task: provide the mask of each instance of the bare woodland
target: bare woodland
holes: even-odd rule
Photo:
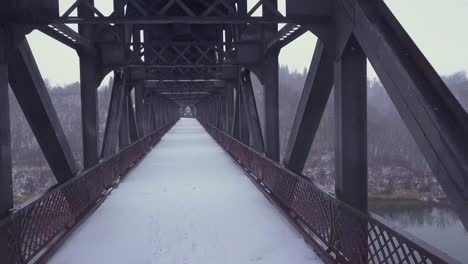
[[[445,196],[415,143],[381,84],[377,79],[368,80],[368,128],[369,190],[371,197],[384,197],[411,198],[427,200],[438,200]],[[55,181],[27,122],[12,93],[10,93],[11,121],[14,188],[17,204],[37,194],[45,191],[54,185]],[[309,157],[304,173],[329,190],[333,192],[334,176],[334,141],[333,92],[332,92]],[[48,86],[51,98],[76,159],[81,163],[82,158],[81,139],[81,120],[80,89],[79,82],[59,87]],[[280,68],[280,138],[282,151],[286,143],[306,77],[306,69],[302,72],[292,71],[285,67]],[[468,109],[468,79],[465,71],[443,77],[446,83],[467,111]],[[101,138],[103,133],[110,94],[111,81],[98,89],[99,99],[99,117]],[[261,84],[253,77],[253,81],[260,116],[264,115]]]

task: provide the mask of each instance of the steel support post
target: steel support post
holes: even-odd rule
[[[162,99],[160,99],[159,102],[160,107],[159,110],[161,124],[164,125],[166,122],[166,112],[165,114],[166,110],[165,101]]]
[[[118,140],[120,123],[121,119],[122,111],[122,107],[124,100],[126,78],[126,74],[115,71],[115,75],[114,84],[112,89],[111,96],[106,124],[101,154],[102,158],[108,157],[116,152]]]
[[[218,115],[218,101],[217,96],[215,96],[212,101],[211,104],[212,122],[215,127],[218,127],[219,116]]]
[[[143,137],[145,135],[144,130],[144,82],[138,82],[135,86],[135,111],[137,127],[139,137]]]
[[[223,130],[223,107],[222,103],[223,99],[222,100],[223,96],[221,92],[218,92],[217,96],[216,94],[215,104],[216,102],[216,118],[217,128],[221,130]]]
[[[330,94],[333,86],[333,55],[326,51],[322,42],[318,40],[314,53],[306,80],[293,125],[291,131],[283,160],[283,164],[290,170],[301,175],[306,162]]]
[[[129,110],[128,105],[129,91],[128,87],[125,83],[123,87],[124,91],[124,96],[122,104],[120,124],[119,125],[119,148],[122,149],[129,145],[130,143],[129,122]]]
[[[367,67],[367,60],[364,53],[354,37],[351,37],[343,52],[341,58],[336,62],[334,67],[335,79],[335,106],[336,128],[336,173],[335,192],[338,198],[346,203],[359,210],[367,212],[367,180],[368,176],[367,163]]]
[[[233,86],[230,82],[228,83],[227,83],[225,88],[226,108],[226,132],[231,135],[233,131],[232,131],[234,111],[234,99]]]
[[[278,57],[276,53],[268,56],[265,60],[263,68],[264,95],[265,109],[265,150],[267,156],[274,161],[279,161],[280,144],[279,143],[279,99],[278,95],[279,91],[279,81],[278,76],[279,72],[278,61]]]
[[[232,136],[237,139],[240,140],[240,96],[239,89],[240,89],[239,87],[236,91],[234,106],[234,113],[232,127]]]
[[[7,216],[14,205],[13,198],[12,173],[11,142],[10,131],[9,95],[8,74],[8,65],[0,58],[0,220]],[[15,262],[11,253],[9,232],[5,229],[0,229],[0,263],[11,264],[15,263]],[[0,53],[2,48],[0,45]]]
[[[83,163],[84,168],[89,168],[96,164],[99,160],[98,139],[99,132],[98,119],[98,102],[97,89],[101,82],[100,70],[96,56],[85,50],[78,50],[80,66],[81,105],[82,121]],[[91,41],[93,41],[94,37],[95,26],[90,24],[81,24],[77,26],[79,34]],[[84,4],[80,4],[78,7],[78,16],[85,18],[94,17],[93,11]],[[94,0],[85,0],[81,2],[87,1],[89,5],[94,6]]]
[[[434,175],[442,187],[464,226],[468,231],[468,168],[467,164],[468,156],[468,115],[444,82],[431,65],[383,1],[355,1],[354,9],[351,11],[343,7],[351,19],[345,21],[355,21],[354,33],[405,124],[412,135],[431,168]]]
[[[152,102],[152,96],[151,94],[147,94],[145,97],[145,116],[146,130],[146,134],[148,134],[151,132],[152,122],[152,106],[151,108]]]
[[[155,130],[161,127],[161,124],[159,112],[159,100],[158,96],[155,96],[153,100],[153,104],[152,109],[154,117]]]
[[[243,92],[239,86],[239,106],[238,104],[239,110],[239,136],[241,141],[245,144],[250,146],[250,137],[247,120],[248,116],[247,114],[245,101],[244,99]]]
[[[11,140],[10,131],[9,93],[8,65],[0,58],[0,219],[9,214],[9,210],[13,207],[13,197],[12,174]],[[4,246],[2,241],[0,238],[0,254]],[[1,45],[0,49],[2,49]],[[2,260],[1,256],[0,260]]]
[[[129,95],[127,98],[129,122],[129,134],[131,142],[133,143],[137,141],[139,137],[137,127],[135,113],[134,106],[132,98],[129,93]]]
[[[241,91],[242,99],[244,103],[244,107],[246,115],[246,121],[249,131],[249,133],[252,139],[253,146],[256,150],[260,152],[264,152],[264,144],[262,131],[259,117],[254,93],[251,81],[250,72],[246,69],[241,72]]]
[[[144,97],[143,108],[143,133],[145,137],[148,133],[148,128],[149,118],[148,120],[149,112],[149,98],[145,93]]]
[[[160,98],[158,98],[157,103],[157,108],[158,122],[160,127],[164,125],[163,114],[163,108],[162,101],[164,101]]]
[[[278,74],[279,76],[278,52],[271,52],[264,59],[262,73],[264,89],[265,103],[265,152],[268,157],[273,160],[279,162],[280,154],[279,129],[279,79]],[[277,0],[264,0],[262,7],[262,13],[264,17],[275,17],[277,14]],[[270,24],[268,25],[264,25],[263,34],[264,40],[268,43],[277,34],[278,28],[277,24]]]
[[[13,194],[12,173],[11,141],[10,130],[9,93],[8,63],[7,58],[8,51],[7,44],[9,42],[7,38],[0,27],[0,219],[2,219],[8,215],[14,206]],[[0,263],[11,264],[15,263],[14,257],[11,253],[9,231],[3,227],[0,231]]]
[[[150,120],[151,125],[151,129],[152,131],[156,129],[157,125],[156,120],[155,106],[156,100],[155,95],[152,95],[151,100],[150,110],[151,116],[151,122]]]

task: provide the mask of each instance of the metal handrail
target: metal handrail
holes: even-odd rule
[[[263,193],[273,200],[305,238],[307,241],[311,241],[314,247],[327,262],[344,263],[458,263],[459,262],[435,248],[406,232],[394,226],[375,214],[361,212],[342,202],[309,179],[288,170],[283,166],[208,123],[200,121],[210,135],[246,170]]]
[[[33,263],[43,261],[42,256],[47,256],[57,243],[67,236],[77,225],[105,199],[110,191],[151,149],[175,123],[175,121],[168,124],[121,150],[114,155],[103,160],[95,166],[84,171],[69,181],[54,188],[37,199],[18,209],[0,221],[0,238],[8,241],[2,241],[0,262],[13,263]]]

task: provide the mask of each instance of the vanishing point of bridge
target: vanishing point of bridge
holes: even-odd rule
[[[280,13],[277,0],[255,0],[252,6],[245,0],[113,0],[113,13],[105,15],[89,0],[77,0],[70,6],[59,6],[59,0],[5,0],[0,6],[0,263],[212,263],[216,262],[313,263],[457,263],[453,259],[387,223],[367,210],[367,190],[366,65],[369,60],[464,226],[468,226],[468,116],[382,0],[286,0],[286,12]],[[84,170],[79,170],[25,35],[37,29],[76,51],[80,60],[83,158]],[[18,208],[13,205],[10,117],[8,91],[11,87],[58,183],[40,197]],[[279,153],[278,54],[282,48],[306,32],[312,32],[318,39],[284,156],[281,161]],[[335,99],[336,139],[335,195],[326,192],[301,174],[333,86]],[[102,145],[99,141],[97,88],[110,71],[115,74]],[[259,116],[250,74],[255,74],[263,85],[265,117]],[[78,32],[74,31],[68,24],[78,24]],[[197,119],[181,119],[186,114]]]

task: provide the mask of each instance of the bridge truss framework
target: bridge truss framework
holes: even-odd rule
[[[465,227],[468,226],[468,115],[382,0],[286,0],[286,14],[279,12],[276,0],[259,0],[249,9],[246,0],[113,0],[114,10],[110,15],[104,15],[91,0],[77,0],[60,15],[58,0],[35,1],[29,0],[11,0],[2,3],[0,15],[0,216],[10,219],[23,209],[13,210],[11,147],[8,89],[12,89],[60,186],[66,185],[111,157],[120,157],[121,153],[179,118],[181,108],[192,107],[198,119],[230,136],[293,173],[301,174],[332,88],[335,94],[336,142],[336,198],[356,210],[367,214],[367,169],[366,62],[370,61],[391,99]],[[80,73],[84,171],[79,171],[26,38],[32,30],[38,30],[75,50],[80,58]],[[284,157],[281,162],[279,153],[278,54],[282,48],[306,32],[312,32],[318,39]],[[98,144],[97,87],[109,72],[114,72],[114,81],[102,146]],[[255,73],[264,87],[265,125],[262,129],[251,81],[251,73]],[[6,252],[12,248],[7,241],[0,241],[0,251]],[[78,33],[71,29],[68,24],[78,24]],[[287,24],[278,31],[279,23]]]

